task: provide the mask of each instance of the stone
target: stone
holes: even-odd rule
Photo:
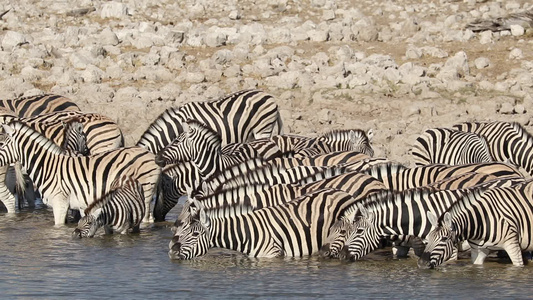
[[[493,35],[492,31],[488,30],[486,31],[484,31],[479,34],[479,40],[480,44],[485,44],[492,43],[492,37]]]
[[[514,25],[510,25],[511,34],[514,36],[520,36],[524,35],[525,31],[524,27],[521,27],[523,26],[516,24],[512,24]]]
[[[228,14],[229,19],[233,20],[237,20],[241,19],[241,15],[239,11],[237,10],[232,10],[231,12],[230,10],[229,16]]]
[[[2,40],[2,41],[1,45],[4,51],[10,51],[15,47],[23,44],[27,42],[26,37],[22,34],[18,32],[9,30],[5,34]]]
[[[512,114],[514,110],[513,106],[512,104],[508,102],[503,102],[505,103],[502,103],[500,108],[499,109],[499,113],[502,114]]]
[[[476,68],[479,69],[483,69],[489,66],[490,64],[490,60],[488,58],[484,57],[478,57],[474,62]]]
[[[101,18],[121,18],[129,14],[129,9],[124,3],[113,1],[102,4],[101,12],[100,14]]]
[[[510,53],[509,55],[509,59],[521,59],[523,58],[523,54],[522,50],[518,48],[514,48]]]
[[[99,36],[99,41],[100,41],[102,45],[108,45],[115,46],[119,44],[120,42],[117,36],[110,28],[107,27],[103,29]]]
[[[526,113],[526,109],[525,109],[524,105],[521,104],[517,104],[514,108],[514,112],[517,114],[522,114]]]

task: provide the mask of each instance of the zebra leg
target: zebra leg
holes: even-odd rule
[[[68,211],[69,207],[69,203],[66,199],[62,198],[56,198],[51,201],[54,217],[55,226],[56,225],[61,225],[65,224]]]
[[[1,166],[0,169],[0,200],[4,205],[9,213],[15,213],[16,209],[16,200],[14,196],[9,190],[6,184],[6,178],[8,167],[9,166]]]
[[[476,265],[482,265],[484,262],[490,251],[486,248],[481,248],[477,246],[473,246],[471,249],[471,255],[472,263]]]
[[[517,234],[513,234],[513,236],[509,238],[503,246],[503,249],[506,251],[514,266],[522,267],[524,266],[524,262],[518,238]]]

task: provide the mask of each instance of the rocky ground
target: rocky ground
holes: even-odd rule
[[[246,88],[260,88],[274,95],[281,108],[286,132],[312,136],[335,128],[373,128],[375,155],[410,164],[409,150],[416,137],[427,128],[449,126],[461,121],[476,120],[517,120],[533,132],[533,120],[529,117],[533,106],[533,29],[526,24],[512,26],[509,30],[473,32],[466,25],[478,19],[492,19],[533,9],[530,0],[460,0],[358,0],[344,1],[322,0],[233,0],[207,1],[141,0],[137,1],[65,0],[10,0],[0,4],[0,12],[6,12],[0,20],[0,99],[54,92],[70,97],[85,111],[102,113],[118,121],[125,134],[127,145],[133,145],[152,121],[168,107],[177,106],[189,101],[212,99]]]

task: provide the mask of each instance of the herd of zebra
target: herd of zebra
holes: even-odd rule
[[[164,221],[167,214],[184,195],[187,199],[172,228],[174,235],[169,245],[169,258],[174,259],[191,259],[205,254],[213,247],[235,250],[254,257],[321,255],[325,257],[357,260],[376,249],[391,244],[395,256],[406,256],[410,247],[419,258],[418,265],[422,268],[433,268],[469,249],[474,264],[482,264],[491,250],[505,250],[514,265],[523,266],[523,251],[532,251],[533,181],[523,175],[533,175],[533,138],[519,123],[499,122],[466,122],[447,128],[428,129],[415,142],[412,153],[416,166],[410,168],[384,158],[375,158],[372,146],[373,132],[356,129],[334,130],[314,138],[283,133],[280,113],[273,97],[261,90],[244,90],[213,101],[195,101],[164,111],[147,129],[135,146],[125,148],[122,132],[114,121],[102,115],[81,112],[76,104],[63,96],[47,95],[0,101],[0,121],[3,129],[0,154],[0,199],[10,214],[23,205],[33,205],[36,196],[53,209],[55,225],[65,224],[68,215],[78,223],[72,237],[93,237],[102,226],[106,233],[138,232],[142,222]]]

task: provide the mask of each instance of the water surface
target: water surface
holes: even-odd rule
[[[418,270],[414,258],[396,260],[391,258],[387,248],[362,261],[348,262],[317,258],[251,259],[234,252],[214,249],[205,257],[189,261],[171,261],[168,257],[168,244],[172,236],[169,222],[155,224],[143,229],[140,234],[99,236],[91,239],[71,239],[71,234],[75,224],[55,227],[51,209],[39,208],[34,210],[24,210],[14,215],[0,214],[0,291],[2,299],[13,298],[32,299],[37,297],[50,299],[73,298],[167,299],[199,298],[206,299],[290,299],[391,298],[472,298],[476,299],[497,298],[531,298],[530,280],[533,274],[533,265],[518,269],[507,262],[494,259],[481,266],[472,266],[468,260],[461,260],[437,270]],[[176,218],[177,209],[167,216],[168,221]]]

